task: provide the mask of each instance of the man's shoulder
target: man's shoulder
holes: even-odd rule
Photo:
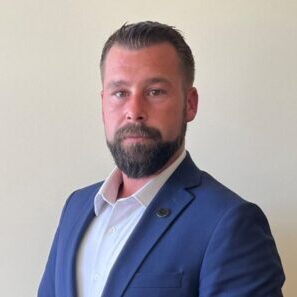
[[[88,203],[88,204],[93,203],[93,201],[104,181],[100,181],[100,182],[95,183],[78,189],[73,192],[72,193],[67,200],[66,205],[66,206],[79,207]]]
[[[87,196],[98,192],[98,191],[104,182],[105,181],[102,181],[98,182],[85,186],[81,188],[76,189],[71,195],[72,196]]]
[[[192,212],[198,213],[206,218],[208,222],[212,220],[216,221],[223,216],[231,211],[236,211],[246,207],[258,208],[255,204],[250,202],[244,198],[240,196],[232,190],[220,182],[210,174],[204,171],[200,170],[200,183],[195,187],[188,189],[195,198],[192,204],[193,207]]]
[[[235,227],[241,221],[252,225],[256,221],[263,227],[267,228],[268,225],[266,217],[260,207],[254,203],[240,196],[206,172],[200,170],[200,184],[194,187],[187,189],[194,198],[185,213],[185,222],[190,222],[191,225],[200,226],[206,237],[207,236],[212,236],[213,232],[222,224],[228,224]]]
[[[210,208],[213,210],[221,210],[248,202],[236,193],[207,172],[199,168],[191,158],[189,152],[180,167],[176,171],[173,177],[171,185],[174,184],[178,187],[179,186],[186,188],[195,198],[194,206],[195,205],[200,208],[202,207]]]
[[[207,172],[205,171],[201,171],[201,177],[200,194],[211,194],[212,197],[216,198],[220,197],[220,199],[224,198],[228,200],[228,199],[235,200],[235,201],[239,200],[242,202],[244,199],[241,197],[228,186],[224,184],[220,181]]]

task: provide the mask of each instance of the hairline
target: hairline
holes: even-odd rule
[[[186,86],[192,86],[193,84],[188,78],[186,68],[180,56],[178,51],[173,43],[167,40],[163,40],[165,41],[161,41],[151,42],[147,44],[139,45],[135,45],[123,42],[116,41],[113,43],[111,47],[109,47],[105,53],[104,59],[100,61],[100,67],[101,81],[103,86],[103,84],[105,67],[108,54],[112,48],[116,47],[129,50],[132,51],[136,51],[141,50],[155,46],[161,45],[163,44],[167,44],[171,46],[175,52],[178,59],[178,63],[180,70],[183,75],[183,84]]]

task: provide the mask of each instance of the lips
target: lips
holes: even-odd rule
[[[122,141],[126,141],[124,140],[131,141],[143,141],[147,140],[152,139],[152,137],[140,135],[125,135],[122,139]]]
[[[129,138],[136,139],[140,138],[143,139],[147,138],[151,138],[150,136],[146,135],[136,134],[138,135],[134,134],[130,134],[126,135],[122,135],[124,136],[121,138],[125,139]]]

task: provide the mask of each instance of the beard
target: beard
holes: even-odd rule
[[[180,133],[176,139],[172,141],[163,141],[161,133],[158,129],[147,126],[143,124],[128,124],[118,130],[115,134],[113,142],[107,141],[107,145],[118,168],[130,178],[141,178],[150,176],[156,173],[163,168],[182,145],[184,141],[187,125],[186,121],[184,118],[183,121]],[[124,147],[123,142],[126,137],[130,135],[149,138],[148,143],[136,143]]]

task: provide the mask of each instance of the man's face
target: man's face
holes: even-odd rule
[[[111,48],[106,57],[103,73],[103,85],[102,98],[103,116],[107,141],[109,147],[119,168],[131,177],[138,178],[151,175],[162,168],[183,148],[186,123],[194,118],[197,110],[197,93],[193,87],[186,88],[184,78],[179,59],[175,50],[169,43],[162,43],[145,48],[134,50],[115,45]],[[127,161],[130,169],[124,168]],[[131,170],[131,166],[138,167]]]

